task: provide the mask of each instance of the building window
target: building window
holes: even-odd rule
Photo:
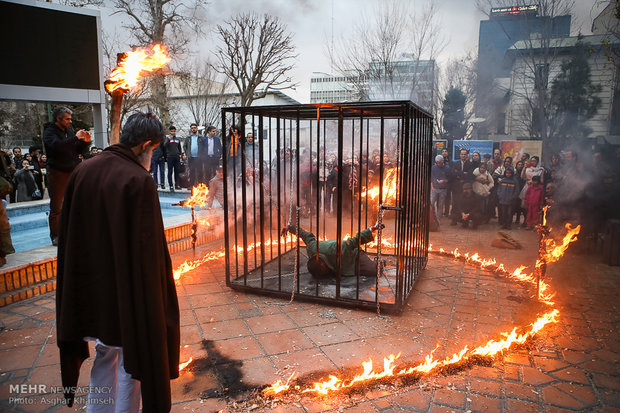
[[[549,64],[535,64],[535,89],[547,89],[548,85]]]

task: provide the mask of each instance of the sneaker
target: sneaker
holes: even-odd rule
[[[172,187],[170,187],[170,192],[175,192],[175,189]]]
[[[165,189],[165,185],[163,184],[161,184],[160,187],[161,189]]]
[[[175,186],[176,191],[177,190],[181,190],[182,188],[179,186]]]

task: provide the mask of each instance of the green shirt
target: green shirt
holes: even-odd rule
[[[314,257],[318,247],[319,255],[331,270],[337,272],[337,240],[332,240],[318,241],[313,233],[304,230],[300,227],[299,232],[300,237],[306,245],[307,251],[309,258]],[[360,245],[373,241],[374,239],[371,229],[365,229],[354,237],[341,241],[341,276],[351,276],[355,275],[355,265],[358,252],[358,237]],[[293,233],[297,233],[296,227],[292,226],[290,230]]]

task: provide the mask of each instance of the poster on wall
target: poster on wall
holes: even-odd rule
[[[433,157],[434,157],[441,154],[442,149],[447,148],[448,144],[448,140],[433,140],[433,150],[434,148]]]
[[[454,161],[460,160],[459,155],[461,149],[465,149],[469,150],[470,158],[473,152],[479,152],[481,157],[481,158],[486,154],[492,155],[493,151],[493,141],[489,140],[455,140],[453,143],[454,150],[452,156]]]
[[[534,141],[528,140],[526,141],[504,141],[500,142],[500,149],[502,153],[502,157],[511,156],[513,159],[513,163],[520,159],[523,154],[527,152],[530,156],[537,156],[542,159],[542,141]]]

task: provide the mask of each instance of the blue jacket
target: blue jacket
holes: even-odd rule
[[[442,183],[438,183],[438,180],[444,180],[449,181],[451,172],[449,167],[445,164],[441,167],[435,163],[431,169],[431,181],[434,189],[447,189],[449,186],[449,182]]]
[[[513,203],[515,199],[519,196],[520,191],[520,187],[518,181],[514,176],[510,178],[503,176],[502,181],[498,183],[497,195],[498,195],[499,204],[504,205],[509,205]]]

